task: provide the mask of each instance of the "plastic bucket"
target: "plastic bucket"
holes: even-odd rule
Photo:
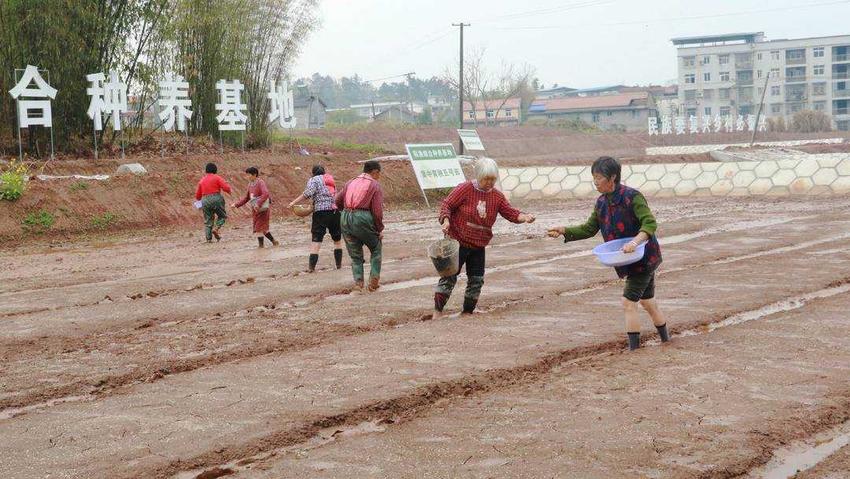
[[[594,248],[592,252],[602,264],[614,267],[624,266],[638,262],[643,258],[645,251],[645,246],[646,242],[640,243],[633,253],[622,253],[623,246],[634,239],[634,237],[628,237],[609,241]]]
[[[457,240],[446,238],[431,243],[428,248],[428,255],[431,259],[440,277],[449,277],[458,274],[459,270],[459,250],[460,246]]]

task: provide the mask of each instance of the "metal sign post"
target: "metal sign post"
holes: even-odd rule
[[[427,206],[430,206],[425,189],[452,188],[466,180],[453,146],[450,142],[442,144],[409,144],[405,145],[412,166]]]

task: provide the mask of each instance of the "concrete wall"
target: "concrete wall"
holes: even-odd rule
[[[714,144],[692,145],[667,146],[651,147],[646,148],[646,155],[666,155],[697,154],[708,153],[714,151],[723,150],[729,147],[749,147],[749,143],[738,143],[736,144]],[[830,138],[828,139],[796,140],[792,141],[757,142],[755,146],[778,147],[791,147],[809,144],[832,144],[843,143],[844,138]]]
[[[850,154],[846,153],[808,155],[798,159],[755,161],[732,163],[689,163],[642,165],[624,165],[623,170],[623,183],[640,190],[648,196],[675,197],[700,195],[708,196],[789,195],[794,194],[809,195],[850,193]],[[500,170],[501,188],[509,199],[569,198],[596,198],[598,194],[593,186],[590,166],[548,167],[506,168]]]

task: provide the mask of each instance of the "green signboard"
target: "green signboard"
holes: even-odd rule
[[[452,144],[446,143],[444,144],[410,144],[406,145],[407,152],[418,181],[422,190],[440,188],[454,187],[467,180],[461,167]]]
[[[458,129],[457,131],[461,139],[466,150],[473,151],[485,151],[483,143],[478,135],[477,130]]]

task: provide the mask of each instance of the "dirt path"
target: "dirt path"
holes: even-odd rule
[[[825,357],[826,348],[850,351],[841,341],[843,321],[824,305],[845,298],[850,231],[849,199],[835,198],[816,204],[802,200],[659,202],[654,205],[661,222],[665,261],[658,279],[660,298],[675,331],[689,336],[778,307],[777,318],[812,310],[767,340],[720,347],[712,338],[737,328],[755,328],[757,321],[680,339],[670,348],[650,348],[638,355],[619,355],[624,343],[618,301],[623,286],[587,253],[593,242],[567,245],[538,235],[548,226],[585,217],[586,204],[527,205],[541,214],[533,229],[500,222],[497,241],[488,251],[487,281],[478,316],[423,322],[430,308],[434,273],[421,252],[436,230],[428,218],[412,213],[393,217],[386,237],[384,287],[377,294],[350,296],[348,270],[301,274],[307,249],[304,226],[285,238],[284,248],[256,251],[249,237],[212,246],[185,241],[186,232],[131,239],[126,243],[66,245],[59,251],[34,245],[0,254],[14,266],[0,275],[0,435],[1,475],[38,478],[49,472],[69,477],[161,477],[224,466],[252,475],[260,469],[244,470],[246,461],[276,471],[296,450],[308,475],[346,476],[336,468],[311,466],[314,454],[347,454],[344,449],[396,433],[402,445],[407,430],[422,421],[444,422],[462,441],[466,430],[451,418],[465,402],[500,396],[523,397],[577,375],[607,391],[606,377],[643,371],[631,359],[662,355],[688,379],[693,368],[727,369],[740,350],[740,364],[757,364],[737,381],[755,381],[766,352],[779,355],[769,368],[778,368],[790,337],[809,342],[812,357],[800,353],[799,361],[824,361],[823,377],[815,375],[810,393],[819,407],[844,393],[830,364],[845,356]],[[435,475],[515,475],[469,459],[481,469],[454,469],[453,455],[434,460]],[[616,427],[598,429],[594,453],[614,458],[620,453]],[[766,400],[813,407],[799,390],[776,388]],[[366,464],[398,477],[403,462],[389,454]],[[643,379],[628,391],[652,397],[664,376],[659,373]],[[702,400],[687,391],[670,389],[663,400],[698,407]],[[741,402],[741,424],[765,420],[760,408]],[[828,424],[814,408],[811,424],[798,417],[803,436]],[[743,447],[735,464],[756,464],[773,445],[758,454]],[[543,445],[519,448],[539,461],[552,451]],[[778,429],[766,429],[768,446],[792,438]],[[660,478],[686,471],[651,463]],[[362,463],[349,462],[353,475],[372,476]],[[611,478],[637,471],[610,464]],[[424,450],[406,459],[425,464],[432,460]],[[664,420],[681,429],[686,416],[672,415]],[[586,433],[568,432],[564,444],[585,439]],[[556,393],[567,399],[580,389],[578,383]],[[556,422],[564,419],[545,407],[538,414]],[[322,434],[350,438],[326,445]],[[487,408],[471,419],[493,421]],[[540,474],[568,464],[553,461]],[[807,322],[822,319],[827,324],[819,330]],[[802,379],[817,368],[800,366]],[[629,411],[616,410],[616,417],[625,422]],[[386,430],[388,434],[359,436],[374,430]],[[460,294],[456,294],[449,308],[457,310]],[[678,438],[681,447],[701,447]],[[330,246],[321,258],[327,267]]]

